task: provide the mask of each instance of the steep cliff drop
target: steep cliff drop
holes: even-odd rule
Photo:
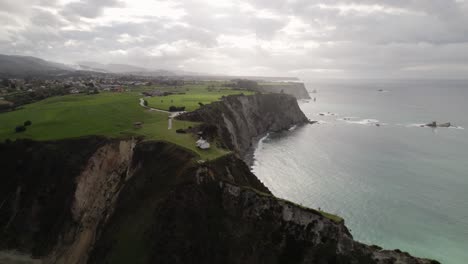
[[[222,99],[221,101],[206,105],[197,110],[181,115],[178,119],[200,122],[204,124],[200,129],[203,136],[211,138],[219,138],[225,146],[239,154],[241,158],[249,164],[251,160],[251,152],[260,138],[270,132],[274,132],[288,129],[295,125],[300,125],[308,123],[308,120],[299,107],[295,98],[292,96],[284,94],[259,94],[250,96],[229,96]]]
[[[310,96],[304,84],[305,83],[295,82],[277,82],[273,83],[269,83],[265,84],[260,83],[257,88],[253,89],[254,90],[259,92],[270,93],[281,93],[288,94],[293,96],[297,99],[310,99]]]
[[[232,147],[234,153],[201,164],[191,152],[170,143],[144,141],[137,139],[111,139],[92,137],[49,142],[17,141],[13,143],[0,144],[0,165],[2,169],[0,191],[0,256],[21,263],[383,263],[438,263],[430,260],[415,258],[404,252],[383,250],[376,246],[369,246],[356,242],[340,218],[276,198],[250,171],[248,167],[234,152],[247,149],[250,141],[220,133],[223,138],[231,139],[224,144]],[[250,120],[244,125],[251,137],[255,137],[270,129],[274,130],[307,121],[302,116],[280,113],[255,130],[255,123],[246,124],[259,118],[253,108],[263,109],[273,116],[275,104],[293,103],[290,107],[294,111],[298,104],[285,95],[259,95],[248,99],[230,98],[209,109],[226,112],[231,107],[242,105],[243,114],[220,112],[220,116],[229,120],[233,127],[224,131],[237,132],[242,119]],[[277,100],[270,106],[268,99]],[[217,118],[217,114],[205,113]]]

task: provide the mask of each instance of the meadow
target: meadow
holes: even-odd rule
[[[215,143],[209,150],[199,150],[195,145],[196,138],[192,135],[176,133],[177,129],[197,125],[186,121],[173,120],[172,129],[168,131],[168,115],[160,112],[146,110],[139,105],[140,92],[133,92],[117,93],[105,92],[95,95],[89,95],[81,94],[53,97],[34,103],[26,105],[17,110],[0,114],[0,140],[26,138],[37,140],[54,140],[94,135],[100,135],[115,138],[135,136],[143,136],[148,140],[161,140],[171,142],[183,147],[195,153],[203,159],[209,160],[228,153],[225,149],[217,148]],[[15,127],[22,124],[28,120],[33,124],[27,127],[25,132],[15,133]],[[134,127],[134,122],[142,122],[143,126],[139,128]]]
[[[170,106],[185,107],[185,111],[192,111],[198,109],[201,105],[198,103],[207,104],[220,100],[224,96],[240,94],[250,95],[254,93],[246,90],[235,90],[221,86],[216,82],[213,82],[206,84],[191,85],[187,85],[177,88],[165,88],[165,89],[156,87],[154,90],[166,91],[168,92],[181,93],[183,94],[176,94],[165,96],[157,96],[145,98],[148,102],[148,106],[159,109],[168,111]]]

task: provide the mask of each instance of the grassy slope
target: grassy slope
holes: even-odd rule
[[[164,110],[168,110],[171,105],[179,107],[184,106],[186,107],[186,111],[192,111],[199,108],[199,102],[204,104],[208,104],[212,102],[217,101],[223,96],[245,93],[243,94],[248,95],[253,94],[253,92],[247,91],[226,89],[225,87],[215,86],[212,92],[207,89],[207,85],[188,85],[183,87],[183,89],[173,89],[172,91],[183,92],[186,94],[173,95],[158,97],[152,97],[147,99],[149,106],[155,108]],[[160,89],[156,88],[156,89],[166,91],[171,91],[166,89]]]
[[[52,140],[77,137],[89,135],[101,135],[113,137],[136,135],[144,135],[147,139],[158,140],[164,140],[177,144],[197,153],[204,159],[213,159],[227,152],[215,147],[206,151],[201,151],[195,147],[195,138],[188,134],[179,134],[174,131],[179,128],[184,128],[194,124],[188,122],[173,120],[173,128],[168,131],[168,114],[146,111],[138,104],[138,100],[141,96],[135,92],[129,93],[102,93],[98,95],[71,95],[49,98],[39,102],[27,105],[19,110],[0,114],[0,140],[22,138],[29,138],[39,140]],[[14,129],[17,125],[21,125],[25,120],[31,120],[33,124],[24,133],[14,133]],[[133,128],[133,123],[137,121],[145,122],[142,129]]]

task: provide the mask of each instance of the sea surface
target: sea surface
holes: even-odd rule
[[[312,208],[318,208],[342,216],[355,239],[370,244],[376,244],[389,249],[400,249],[416,256],[431,258],[447,264],[468,264],[468,81],[446,81],[438,80],[414,81],[354,81],[320,81],[306,84],[307,88],[317,100],[299,101],[300,107],[310,120],[319,120],[318,124],[292,128],[286,132],[271,134],[260,141],[252,170],[275,195]],[[432,121],[451,122],[455,127],[434,129],[419,126]]]

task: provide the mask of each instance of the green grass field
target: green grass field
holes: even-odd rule
[[[146,110],[139,105],[139,99],[141,95],[137,92],[129,92],[127,93],[103,93],[96,95],[71,95],[49,98],[42,101],[27,105],[18,110],[0,114],[0,140],[23,138],[28,138],[38,140],[52,140],[85,136],[90,135],[99,135],[111,137],[143,136],[149,140],[162,140],[174,143],[192,151],[199,155],[203,159],[213,159],[225,154],[226,150],[218,148],[213,143],[211,150],[199,150],[195,145],[196,138],[192,135],[175,133],[176,129],[197,125],[189,122],[174,120],[172,129],[168,131],[168,114]],[[15,133],[15,127],[27,120],[32,121],[32,125],[28,127],[25,132]],[[133,128],[133,122],[144,122],[143,128]]]
[[[254,92],[243,90],[234,90],[212,84],[214,86],[211,91],[208,89],[208,85],[186,85],[181,88],[176,88],[171,90],[166,88],[166,89],[155,88],[155,90],[168,91],[180,92],[184,92],[186,94],[181,94],[165,96],[157,96],[148,98],[144,98],[148,101],[148,106],[155,108],[168,111],[170,106],[175,106],[179,107],[184,106],[186,111],[192,111],[200,107],[199,102],[204,104],[208,104],[212,102],[220,100],[222,96],[225,96],[239,94],[251,95]]]

